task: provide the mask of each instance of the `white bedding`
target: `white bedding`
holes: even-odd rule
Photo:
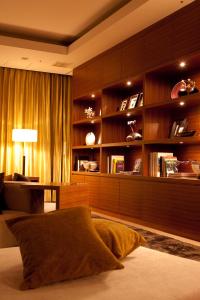
[[[19,285],[22,280],[22,265],[20,253],[18,247],[0,249],[0,299],[3,300],[47,300],[75,300],[79,299],[86,300],[162,300],[200,300],[200,263],[198,262],[182,258],[142,247],[139,248],[133,252],[123,261],[125,268],[121,270],[111,271],[99,274],[100,275],[80,279],[72,281],[67,281],[33,290],[23,291],[19,291]]]

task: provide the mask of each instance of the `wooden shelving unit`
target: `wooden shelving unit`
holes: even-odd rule
[[[171,91],[174,85],[181,80],[190,78],[196,82],[196,85],[200,91],[200,41],[195,30],[199,25],[200,4],[195,1],[188,10],[183,10],[151,27],[94,59],[74,70],[74,94],[72,102],[72,181],[89,183],[91,206],[104,210],[130,216],[138,223],[144,224],[176,234],[199,240],[200,222],[199,216],[200,204],[199,198],[200,192],[200,179],[183,179],[160,177],[150,177],[150,152],[171,152],[181,161],[200,160],[200,93],[180,97],[176,99],[171,100]],[[131,171],[137,158],[142,158],[142,169],[140,175],[107,174],[107,158],[112,155],[125,155],[125,171]],[[195,130],[195,135],[190,137],[169,137],[173,121],[188,119],[188,130]],[[99,162],[99,172],[77,172],[75,163],[78,157],[85,157]],[[143,92],[143,106],[120,111],[121,101],[131,96]],[[127,120],[136,120],[136,128],[142,130],[142,139],[126,143],[126,137],[130,132]],[[88,132],[93,132],[96,138],[94,146],[86,146],[85,137]],[[95,112],[94,118],[87,119],[83,111],[90,106]],[[186,60],[186,67],[182,70],[178,65],[181,60]],[[126,81],[131,81],[131,85],[127,86]],[[186,25],[185,20],[189,20]]]

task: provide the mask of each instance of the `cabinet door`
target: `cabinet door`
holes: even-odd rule
[[[105,210],[107,210],[113,212],[119,212],[119,180],[117,179],[102,177],[100,181],[100,185],[99,194],[100,195],[99,199],[98,208]]]
[[[71,177],[71,182],[73,183],[77,182],[78,183],[84,183],[85,181],[85,176],[83,175],[78,175],[80,174],[76,175],[73,174]]]
[[[89,200],[90,206],[98,208],[101,208],[99,207],[100,197],[100,177],[96,176],[85,176],[85,182],[88,183],[89,191]]]
[[[143,181],[135,180],[137,181],[131,180],[122,180],[124,179],[120,180],[120,190],[119,209],[119,213],[121,214],[128,215],[134,218],[141,218],[141,210],[143,198],[143,187],[144,183]]]
[[[168,182],[166,183],[146,181],[143,191],[144,195],[142,211],[142,219],[149,223],[154,224],[162,230],[173,233],[199,240],[200,224],[200,218],[199,214],[200,206],[199,198],[200,190],[200,186],[196,185],[187,184],[171,183]]]

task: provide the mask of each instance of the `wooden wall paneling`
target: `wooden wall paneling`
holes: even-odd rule
[[[130,38],[127,43],[122,44],[122,78],[125,78],[139,74],[145,71],[146,69],[146,65],[148,62],[146,58],[147,54],[145,46],[145,37],[146,36],[142,35],[140,36],[135,38],[130,40]]]
[[[118,81],[121,77],[121,47],[115,47],[105,52],[107,53],[102,57],[103,72],[102,77],[103,85],[105,85]]]
[[[142,205],[143,199],[143,192],[142,194],[143,186],[143,181],[137,181],[126,179],[127,180],[121,179],[120,180],[119,209],[119,213],[122,214],[136,218],[141,219],[142,215],[142,210],[143,203]]]
[[[174,14],[170,16],[169,20],[173,29],[172,36],[172,44],[171,53],[173,53],[175,59],[179,58],[179,57],[187,55],[194,52],[199,51],[200,47],[200,41],[199,36],[197,32],[197,28],[200,28],[200,20],[199,16],[200,12],[200,1],[195,1],[190,5],[185,7]]]
[[[73,74],[73,98],[77,98],[86,94],[87,93],[101,88],[103,84],[103,56],[101,55],[91,60],[83,65],[79,67],[74,69]]]
[[[146,71],[159,65],[165,64],[171,61],[173,57],[172,50],[171,52],[172,46],[172,36],[173,28],[169,22],[165,19],[157,23],[146,29],[145,34],[144,43],[143,47],[145,48],[145,51],[144,51],[146,55],[145,60],[145,71]]]

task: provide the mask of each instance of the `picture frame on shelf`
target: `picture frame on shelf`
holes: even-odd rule
[[[139,107],[143,106],[143,92],[142,92],[140,93],[139,94],[137,103],[137,107]]]
[[[133,173],[139,173],[137,174],[141,173],[142,169],[142,159],[141,158],[137,158],[134,163],[133,169]]]
[[[130,96],[130,97],[128,105],[128,109],[132,109],[136,107],[138,99],[139,99],[139,94],[137,94]]]
[[[121,102],[120,109],[120,111],[123,111],[127,109],[128,102],[128,98],[127,98],[125,100],[124,98]]]
[[[177,121],[174,121],[172,125],[170,133],[169,138],[177,137],[181,137],[184,136],[184,132],[186,132],[188,124],[188,122],[186,118],[185,119]]]

